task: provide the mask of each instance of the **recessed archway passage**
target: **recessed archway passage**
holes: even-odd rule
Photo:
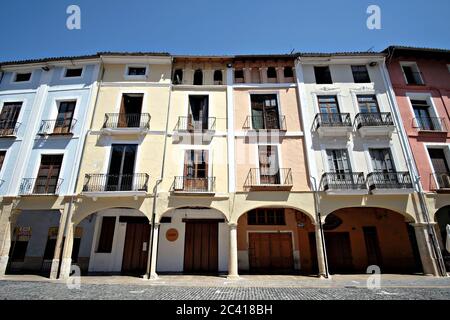
[[[344,208],[329,214],[326,218],[324,226],[325,243],[329,270],[330,274],[349,273],[366,273],[369,266],[375,265],[379,267],[382,273],[421,273],[422,269],[414,229],[409,223],[405,222],[405,217],[400,214],[390,210],[379,208]]]
[[[317,274],[318,272],[315,242],[315,228],[310,219],[307,215],[297,210],[288,208],[280,208],[264,207],[252,210],[242,215],[238,221],[238,261],[240,273],[265,274]]]
[[[448,227],[446,227],[450,225],[450,206],[445,206],[437,211],[435,218],[436,223],[437,221],[437,226],[439,230],[438,237],[443,258],[444,258],[445,265],[447,272],[450,272],[450,252],[447,247],[447,237],[449,237],[448,231]]]

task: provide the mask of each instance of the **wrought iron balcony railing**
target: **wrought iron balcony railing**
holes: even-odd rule
[[[17,135],[17,132],[21,124],[21,123],[15,121],[5,120],[0,120],[0,137],[6,137],[11,136],[13,137]]]
[[[316,131],[319,127],[351,127],[352,125],[351,118],[349,113],[318,113],[315,117],[313,125],[313,127]]]
[[[63,119],[61,120],[43,120],[41,123],[38,133],[40,135],[64,135],[73,134],[73,129],[77,122],[77,120],[75,119]]]
[[[85,182],[83,188],[83,192],[108,192],[131,191],[135,191],[148,192],[148,187],[149,175],[144,173],[136,173],[132,174],[85,174]]]
[[[322,176],[320,186],[320,190],[326,191],[331,190],[367,190],[366,182],[364,177],[364,173],[360,172],[353,172],[351,173],[324,173]]]
[[[244,186],[245,188],[249,188],[263,186],[293,186],[292,169],[290,168],[282,168],[273,171],[269,169],[251,168],[247,176]]]
[[[198,178],[186,176],[175,176],[173,184],[173,192],[192,193],[211,193],[215,192],[215,177]]]
[[[64,179],[56,178],[50,178],[44,177],[46,178],[25,178],[23,179],[19,189],[19,195],[49,195],[58,194],[61,185]]]
[[[286,125],[286,118],[284,115],[274,116],[257,116],[251,115],[253,116],[247,116],[246,120],[244,124],[243,129],[250,130],[248,129],[259,130],[276,130],[285,131],[287,130]]]
[[[147,113],[106,113],[103,128],[112,129],[136,128],[143,129],[150,129],[150,122],[151,116]]]
[[[204,119],[200,120],[196,120],[191,116],[181,116],[177,118],[179,119],[178,120],[174,131],[200,132],[209,131],[214,131],[216,128],[216,119],[215,117],[211,117]]]
[[[447,127],[445,122],[445,118],[435,117],[421,117],[417,118],[413,118],[413,126],[421,131],[428,131],[443,132],[447,132]]]
[[[442,189],[450,190],[450,172],[441,172],[437,173],[432,173],[430,178],[431,190],[444,190]]]
[[[413,187],[411,176],[409,172],[374,172],[367,175],[367,179],[368,185],[370,190],[377,189],[412,189]]]
[[[358,129],[359,128],[369,126],[392,126],[394,125],[391,113],[389,112],[385,112],[383,113],[358,113],[355,118],[355,123]]]

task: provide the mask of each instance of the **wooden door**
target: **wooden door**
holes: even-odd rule
[[[351,249],[350,236],[348,232],[325,232],[325,241],[328,261],[329,271],[331,273],[338,273],[353,272],[352,256]]]
[[[63,155],[42,155],[41,162],[36,181],[34,193],[39,194],[52,194],[56,192],[58,185],[59,176],[62,162],[63,158]]]
[[[123,254],[122,269],[122,274],[144,274],[146,270],[148,258],[150,231],[150,225],[147,223],[139,223],[127,222],[125,242]]]
[[[285,273],[292,272],[294,268],[292,237],[291,233],[249,233],[249,255],[250,271],[255,272],[273,273],[274,272]]]
[[[0,133],[3,135],[9,135],[13,134],[20,111],[22,106],[22,102],[5,102],[0,114]]]
[[[54,128],[54,133],[70,133],[72,124],[73,118],[76,102],[74,101],[66,101],[60,103],[57,117]]]
[[[260,184],[280,184],[280,177],[278,157],[277,146],[271,146],[259,146],[258,149],[259,156],[260,180]]]
[[[185,154],[184,179],[184,191],[208,191],[208,151],[204,150],[187,150]]]
[[[382,268],[382,259],[380,247],[377,232],[376,227],[363,227],[363,230],[366,248],[368,262],[368,266],[372,265],[376,265]]]
[[[140,127],[140,123],[143,101],[143,94],[124,94],[122,97],[119,116],[118,121],[118,128],[131,127],[133,128]]]
[[[429,155],[430,156],[434,172],[440,188],[450,188],[450,170],[446,158],[445,153],[443,149],[428,149]]]
[[[187,221],[185,227],[185,240],[184,263],[184,272],[189,273],[218,273],[218,221],[207,221],[201,220],[197,221],[193,220],[194,221]]]

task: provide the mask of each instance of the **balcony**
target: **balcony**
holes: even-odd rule
[[[212,138],[216,129],[216,117],[210,117],[206,119],[198,120],[194,120],[192,116],[180,116],[174,129],[173,137],[174,141],[180,141],[183,136],[200,136],[203,141],[209,142]]]
[[[286,124],[286,118],[283,114],[279,116],[247,116],[246,120],[243,126],[244,130],[267,131],[287,131]]]
[[[381,136],[391,136],[391,135],[395,128],[391,113],[388,112],[384,113],[358,113],[355,118],[355,125],[357,129],[360,133],[362,137]]]
[[[173,183],[172,190],[175,194],[211,194],[215,193],[215,177],[196,178],[192,177],[184,176],[176,176]]]
[[[251,168],[247,176],[244,186],[245,189],[252,191],[288,191],[292,189],[293,185],[292,171],[291,168],[281,168],[277,171],[272,173],[270,169]]]
[[[317,132],[320,136],[324,137],[328,137],[347,136],[352,131],[352,127],[351,118],[349,113],[318,113],[315,117],[313,124],[313,130]]]
[[[149,175],[144,173],[136,173],[132,174],[85,174],[85,182],[83,188],[83,194],[89,195],[94,197],[99,196],[118,196],[122,195],[145,196],[148,190]]]
[[[38,135],[45,136],[68,135],[73,135],[73,129],[77,122],[77,120],[73,119],[65,119],[61,120],[43,120],[41,123],[38,133]]]
[[[445,136],[447,135],[447,127],[445,122],[445,118],[435,117],[421,117],[417,118],[414,118],[412,124],[413,128],[417,128],[419,132],[419,134],[441,134]]]
[[[0,138],[14,138],[17,136],[17,132],[21,124],[17,122],[13,121],[5,120],[1,120],[0,123]]]
[[[405,194],[413,192],[413,186],[411,176],[409,172],[374,172],[367,175],[367,180],[370,191],[374,194]]]
[[[149,131],[150,127],[150,122],[151,116],[147,113],[106,113],[102,131],[103,132],[109,135],[115,134],[120,135],[141,135],[145,134]]]
[[[321,180],[320,185],[320,190],[324,191],[328,194],[367,194],[368,192],[365,179],[364,178],[364,173],[360,172],[356,172],[354,173],[324,173]]]
[[[60,187],[64,179],[54,178],[50,178],[44,177],[46,178],[25,178],[23,179],[19,189],[19,195],[25,196],[26,195],[58,195]]]
[[[430,179],[430,190],[443,193],[450,193],[450,173],[448,172],[442,172],[438,173],[432,173]]]

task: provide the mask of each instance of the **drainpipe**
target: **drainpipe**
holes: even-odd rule
[[[69,230],[69,225],[72,220],[72,208],[75,200],[81,169],[81,162],[83,161],[83,157],[85,152],[86,142],[89,135],[92,131],[91,128],[92,128],[99,95],[100,89],[102,85],[105,71],[104,67],[103,62],[101,62],[99,71],[100,77],[95,99],[94,105],[90,122],[89,128],[86,132],[84,141],[83,142],[83,146],[81,150],[80,162],[77,171],[74,189],[69,203],[68,212],[65,223],[64,228],[64,237],[63,244],[61,252],[61,257],[64,252],[65,241],[67,238]],[[60,258],[60,264],[58,272],[58,278],[60,277],[61,271],[61,263],[62,259]]]
[[[165,134],[163,152],[161,166],[160,178],[157,180],[153,189],[153,200],[152,211],[151,224],[152,228],[149,246],[149,251],[147,265],[146,273],[144,278],[149,279],[151,278],[151,261],[153,253],[153,245],[155,240],[154,231],[154,227],[156,219],[156,208],[158,189],[159,184],[161,184],[164,178],[164,173],[166,154],[169,127],[169,119],[171,103],[171,96],[173,84],[172,85],[173,62],[173,57],[171,60],[171,69],[170,76],[171,74],[169,89],[168,105],[167,112],[165,130]]]
[[[406,158],[407,165],[414,182],[415,188],[414,188],[418,193],[422,216],[427,226],[429,236],[431,240],[432,247],[436,260],[439,272],[441,276],[447,276],[445,266],[439,244],[436,235],[434,227],[430,223],[429,213],[424,192],[417,169],[413,161],[413,154],[406,136],[406,133],[399,115],[399,109],[395,99],[395,95],[392,90],[392,84],[388,75],[386,64],[386,56],[380,66],[381,71],[388,95],[388,98],[393,108],[393,114],[399,130],[399,138],[400,136],[402,150]],[[393,52],[389,54],[393,57]]]

